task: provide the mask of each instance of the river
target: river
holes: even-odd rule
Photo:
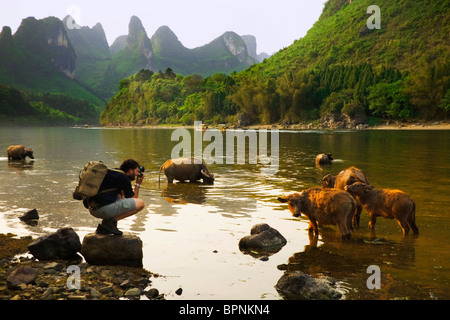
[[[0,128],[0,232],[37,237],[67,226],[72,227],[82,239],[87,233],[94,232],[99,221],[88,213],[79,201],[73,200],[71,195],[78,181],[78,173],[89,160],[102,160],[110,167],[118,167],[125,158],[134,158],[146,167],[145,178],[140,195],[147,205],[143,212],[119,222],[119,229],[138,235],[143,240],[144,268],[161,276],[153,279],[153,285],[169,299],[283,299],[274,287],[286,268],[301,270],[314,276],[325,275],[337,279],[339,288],[346,299],[387,299],[398,298],[421,299],[450,299],[450,196],[450,131],[400,130],[332,131],[308,131],[280,130],[279,135],[279,161],[276,172],[264,173],[265,164],[234,163],[212,164],[207,167],[217,177],[214,185],[179,183],[168,186],[164,174],[158,186],[158,173],[160,165],[169,158],[177,141],[170,141],[174,129],[40,128]],[[276,197],[320,185],[321,178],[328,173],[336,174],[352,165],[364,170],[372,184],[377,187],[402,189],[416,200],[416,222],[420,230],[420,235],[404,237],[395,220],[378,218],[375,233],[368,229],[368,214],[363,210],[360,228],[354,230],[351,241],[342,242],[335,226],[322,228],[318,241],[310,240],[307,229],[308,222],[305,217],[293,218],[285,205],[278,202]],[[239,240],[250,233],[251,227],[258,223],[267,223],[287,238],[287,244],[279,252],[264,259],[242,253],[238,246]],[[8,162],[5,149],[12,144],[23,144],[34,149],[35,161]],[[368,289],[366,282],[370,275],[366,269],[371,265],[379,266],[381,273],[381,289]],[[41,216],[37,226],[29,226],[17,218],[35,207]],[[330,167],[316,168],[314,162],[317,153],[332,153],[335,160]],[[179,288],[184,289],[180,296],[174,292]],[[203,149],[212,142],[203,141]]]

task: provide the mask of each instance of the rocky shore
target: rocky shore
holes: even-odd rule
[[[433,121],[415,120],[405,121],[405,122],[396,120],[390,121],[389,120],[381,121],[374,125],[370,125],[365,121],[346,117],[340,118],[325,118],[311,122],[297,123],[290,123],[286,121],[270,124],[261,124],[244,126],[223,124],[215,125],[204,125],[203,129],[218,129],[222,130],[231,129],[261,129],[300,130],[402,130],[450,130],[450,122],[444,121]],[[156,125],[152,126],[109,126],[113,128],[140,128],[163,129],[169,129],[174,130],[180,128],[193,129],[194,125]]]
[[[151,279],[160,276],[138,267],[114,266],[103,266],[91,265],[80,259],[72,261],[68,260],[40,261],[26,254],[28,245],[34,241],[29,237],[16,238],[13,234],[0,235],[0,300],[84,300],[153,299],[162,300],[165,296],[151,286]],[[74,282],[73,271],[74,267],[79,273],[78,282]],[[28,271],[21,274],[22,269]],[[13,277],[18,277],[19,281]]]

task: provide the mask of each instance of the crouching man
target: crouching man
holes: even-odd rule
[[[140,184],[144,181],[144,176],[140,171],[139,163],[132,159],[128,159],[123,162],[118,170],[109,170],[100,186],[99,193],[93,197],[86,199],[84,203],[92,216],[102,219],[102,223],[98,225],[96,232],[100,234],[107,234],[122,235],[123,233],[117,227],[117,221],[124,219],[137,213],[145,207],[144,201],[139,198],[139,194]],[[135,186],[133,192],[131,182],[136,180]]]

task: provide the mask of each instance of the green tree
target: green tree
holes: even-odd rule
[[[405,91],[409,96],[410,103],[419,109],[423,118],[430,120],[436,118],[439,104],[444,95],[444,79],[440,77],[435,66],[426,66],[428,67],[423,67],[419,73],[412,75],[409,86]]]
[[[439,107],[445,111],[445,118],[443,119],[447,120],[447,113],[450,109],[450,89],[447,89],[445,96],[444,96],[439,105]]]
[[[410,110],[406,94],[404,92],[401,80],[391,83],[381,82],[369,88],[369,94],[367,99],[369,104],[369,108],[373,115],[378,116],[397,119],[397,118],[406,119],[410,117]]]

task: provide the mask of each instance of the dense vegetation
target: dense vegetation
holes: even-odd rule
[[[92,123],[92,119],[98,118],[99,110],[84,100],[73,98],[64,94],[43,94],[25,93],[11,87],[0,84],[0,125],[68,125]]]
[[[136,75],[121,81],[118,94],[108,103],[99,123],[105,125],[138,125],[168,123],[191,123],[195,120],[217,123],[238,123],[245,125],[256,123],[267,124],[282,121],[290,123],[315,120],[321,117],[336,117],[347,115],[351,117],[364,116],[392,119],[444,119],[450,107],[450,59],[448,35],[450,31],[450,3],[445,0],[403,0],[395,1],[381,0],[376,3],[381,9],[381,29],[367,29],[366,22],[370,16],[366,11],[373,1],[328,0],[319,20],[304,38],[296,41],[270,58],[239,73],[213,75],[204,79],[199,75],[183,76],[174,74],[169,67],[164,74],[142,70]]]

